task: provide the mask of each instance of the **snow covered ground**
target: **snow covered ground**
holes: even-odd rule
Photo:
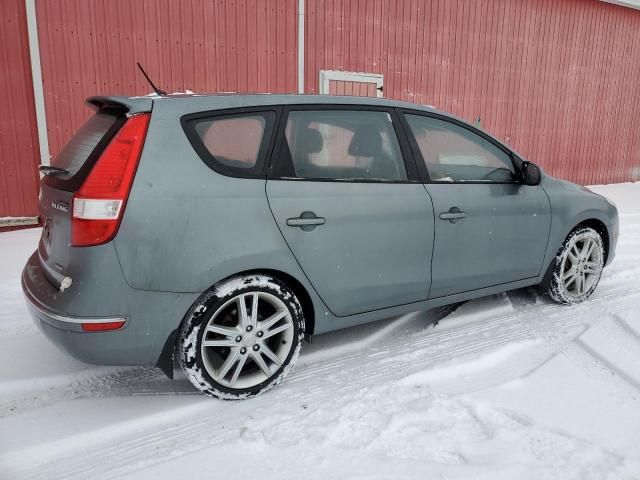
[[[33,230],[0,234],[0,479],[162,479],[166,478],[391,479],[405,478],[478,479],[638,479],[640,470],[640,184],[623,184],[593,188],[617,202],[621,216],[621,234],[615,262],[606,269],[598,290],[588,303],[574,307],[558,306],[529,289],[468,302],[434,326],[441,315],[438,311],[423,312],[317,337],[312,345],[305,345],[297,368],[284,383],[256,400],[224,402],[199,396],[182,376],[172,382],[155,369],[94,367],[74,361],[52,347],[29,320],[19,287],[20,269],[35,246],[40,232]]]

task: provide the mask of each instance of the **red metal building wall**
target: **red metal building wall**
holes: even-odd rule
[[[98,94],[147,94],[151,89],[135,66],[137,61],[143,65],[158,87],[169,92],[189,90],[203,92],[229,91],[248,92],[294,92],[297,88],[297,0],[198,0],[182,1],[160,0],[37,0],[36,4],[48,133],[51,154],[55,155],[91,112],[83,103],[86,97]]]
[[[432,105],[470,120],[481,118],[482,127],[497,136],[551,173],[584,184],[608,183],[640,179],[640,39],[640,11],[591,0],[410,0],[394,2],[383,0],[306,0],[305,76],[307,92],[318,93],[319,70],[341,70],[384,74],[384,97]]]
[[[320,69],[384,73],[385,97],[430,104],[473,121],[480,117],[483,126],[553,174],[585,184],[640,179],[640,135],[635,131],[640,119],[640,11],[595,0],[408,0],[393,2],[385,0],[305,0],[305,91],[316,94]],[[166,90],[295,92],[297,84],[297,0],[138,0],[37,0],[38,25],[50,150],[54,155],[90,113],[82,103],[86,96],[104,93],[145,94],[150,89],[136,69],[135,61],[141,61],[158,84]]]
[[[0,103],[2,110],[0,117],[0,217],[11,216],[37,216],[38,175],[39,153],[30,65],[25,6],[24,0],[1,0],[0,5]]]

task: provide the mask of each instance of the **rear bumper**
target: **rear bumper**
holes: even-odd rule
[[[59,328],[64,330],[69,329],[76,331],[80,329],[83,324],[114,322],[126,322],[127,318],[125,316],[113,317],[76,317],[58,313],[51,311],[37,299],[31,291],[23,274],[22,283],[23,292],[30,312],[33,318],[43,321],[55,328]]]
[[[42,292],[42,288],[47,285],[34,285],[34,273],[38,272],[32,268],[27,275],[28,264],[22,276],[22,286],[27,305],[32,318],[43,333],[51,342],[75,358],[86,363],[104,365],[118,364],[118,353],[114,347],[119,344],[118,335],[112,335],[117,332],[83,332],[81,323],[90,323],[114,321],[118,318],[127,318],[125,317],[77,317],[52,311],[38,299],[32,290]],[[124,328],[116,333],[121,333],[126,327],[126,322]],[[41,279],[46,281],[43,274]],[[136,363],[132,358],[131,363]],[[51,294],[56,295],[52,290]]]
[[[195,295],[177,294],[166,292],[149,292],[132,289],[119,278],[112,278],[110,282],[111,289],[95,288],[90,281],[80,281],[61,293],[46,279],[36,251],[27,263],[22,273],[22,287],[28,308],[33,319],[45,336],[53,343],[67,353],[82,362],[98,365],[156,365],[167,339],[178,326],[184,314],[195,299]],[[119,330],[90,332],[82,330],[82,323],[104,323],[118,320],[126,322]]]

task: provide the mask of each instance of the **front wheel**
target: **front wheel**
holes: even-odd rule
[[[292,368],[298,356],[304,333],[304,319],[301,306],[294,293],[281,281],[271,276],[258,274],[236,277],[219,284],[200,298],[189,311],[181,327],[178,343],[178,353],[180,364],[187,377],[197,389],[208,395],[224,399],[238,399],[259,395],[280,382]]]
[[[604,247],[601,235],[594,228],[580,227],[571,232],[557,254],[548,294],[554,301],[564,304],[576,304],[587,300],[595,290],[601,277],[604,265]]]

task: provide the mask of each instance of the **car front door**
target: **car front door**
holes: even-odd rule
[[[343,106],[306,106],[285,108],[269,170],[266,190],[269,203],[278,226],[288,246],[316,291],[331,311],[338,317],[425,300],[430,286],[430,267],[434,230],[433,207],[417,175],[416,168],[405,141],[398,137],[397,118],[394,110]]]
[[[463,123],[435,115],[405,112],[404,117],[417,164],[425,181],[425,187],[433,203],[435,218],[434,254],[432,264],[432,283],[429,298],[435,298],[535,277],[540,274],[549,234],[551,215],[548,197],[540,186],[527,186],[519,181],[512,154],[489,137]]]

